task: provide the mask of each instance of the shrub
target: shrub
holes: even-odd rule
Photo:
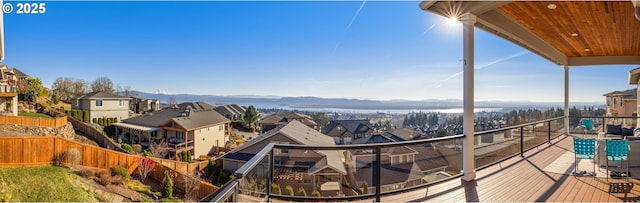
[[[150,186],[146,185],[141,182],[137,180],[133,180],[126,184],[126,187],[132,190],[143,193],[149,195],[154,195],[152,191]]]
[[[150,151],[146,150],[145,150],[142,152],[144,156],[148,157],[152,157],[153,155]]]
[[[63,152],[56,154],[53,159],[54,165],[60,166],[64,166],[66,164],[68,157],[68,152],[64,151]]]
[[[113,179],[111,175],[108,171],[104,170],[99,172],[96,175],[96,181],[102,185],[105,186],[112,184],[113,181],[111,180]]]
[[[363,184],[363,194],[367,194],[369,193],[368,189],[369,191],[369,185],[367,181],[364,181]]]
[[[307,195],[306,190],[302,187],[301,186],[298,190],[299,197],[300,196],[306,197]]]
[[[164,181],[163,182],[162,197],[165,198],[173,198],[173,184],[171,180],[170,175],[169,173],[165,173]]]
[[[115,176],[120,175],[124,181],[129,181],[130,177],[130,175],[127,168],[123,167],[119,165],[115,165],[111,170],[113,176]]]
[[[132,147],[133,151],[137,153],[143,152],[142,151],[142,146],[139,144],[133,144]]]
[[[141,176],[141,180],[144,181],[149,172],[151,172],[156,166],[156,162],[153,160],[147,157],[144,157],[138,160],[138,164],[139,172]]]
[[[88,123],[89,123],[90,119],[90,115],[88,111],[85,110],[83,113],[83,122]]]
[[[280,195],[281,194],[281,190],[280,185],[276,183],[272,183],[271,188],[271,190],[272,188],[271,193]]]
[[[311,195],[311,196],[316,197],[321,197],[321,196],[320,192],[316,189],[314,189]]]
[[[125,150],[130,153],[133,152],[133,147],[131,145],[124,143],[126,144],[122,144],[121,147]]]
[[[83,169],[79,171],[78,170],[77,174],[84,178],[88,180],[92,180],[95,176],[96,175],[94,171],[89,169]]]
[[[186,159],[188,163],[191,163],[192,161],[192,155],[190,150],[188,150],[186,154],[187,154]]]
[[[80,161],[81,157],[81,155],[78,149],[74,148],[72,148],[68,150],[67,154],[70,164],[70,165],[72,168]]]
[[[287,192],[289,196],[295,196],[294,190],[292,186],[288,185],[285,187]]]

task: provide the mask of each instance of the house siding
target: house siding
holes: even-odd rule
[[[195,142],[194,155],[197,157],[201,155],[207,155],[212,151],[213,147],[222,147],[226,144],[225,136],[226,124],[221,124],[217,125],[194,130],[195,134],[194,141]],[[222,129],[219,127],[222,126]]]
[[[106,117],[108,118],[113,117],[118,118],[119,121],[129,118],[129,100],[123,99],[82,99],[78,100],[74,100],[72,103],[72,109],[81,110],[88,110],[90,115],[90,121],[94,118],[101,118]],[[102,106],[97,106],[97,100],[102,100]],[[120,105],[120,101],[123,101],[123,105]]]

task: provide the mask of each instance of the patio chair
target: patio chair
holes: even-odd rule
[[[593,175],[595,178],[595,161],[593,164],[593,172],[588,172],[590,173],[579,171],[578,168],[579,159],[589,159],[594,160],[596,148],[596,139],[592,138],[589,139],[573,137],[574,149],[574,155],[575,159],[574,166],[574,173],[573,171],[574,176],[577,175],[582,175],[586,174]]]
[[[585,119],[581,121],[581,126],[585,134],[595,134],[597,133],[595,129],[594,130],[593,121],[590,119]]]
[[[610,175],[609,174],[609,161],[620,161],[620,166],[622,169],[622,162],[627,162],[626,169],[626,175],[627,182],[630,175],[629,170],[629,151],[630,151],[629,147],[628,140],[606,140],[605,151],[607,158],[606,162],[607,180],[607,182]]]

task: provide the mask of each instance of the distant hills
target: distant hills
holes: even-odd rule
[[[154,93],[149,93],[138,91],[132,91],[142,97],[146,98],[159,99],[162,103],[166,103],[170,98],[174,98],[177,102],[202,101],[212,104],[221,105],[234,103],[242,105],[253,105],[259,108],[294,108],[298,109],[311,108],[364,109],[370,110],[371,109],[397,110],[406,109],[435,109],[458,108],[462,108],[462,100],[456,99],[439,100],[435,99],[417,101],[401,100],[394,100],[384,101],[361,99],[331,98],[307,97],[287,97],[246,95],[226,96],[183,94],[168,94],[159,90]],[[476,101],[474,105],[478,108],[522,108],[535,107],[539,108],[560,107],[564,105],[562,102],[540,102],[518,101]],[[572,105],[579,106],[604,106],[604,103],[590,102],[572,102]]]

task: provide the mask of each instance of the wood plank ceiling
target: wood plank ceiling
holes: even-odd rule
[[[499,6],[498,10],[532,32],[568,57],[611,56],[640,56],[640,22],[634,16],[633,4],[628,1],[519,1]]]

